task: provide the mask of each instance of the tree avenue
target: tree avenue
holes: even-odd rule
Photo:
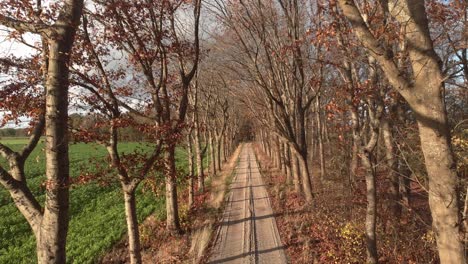
[[[216,232],[202,233],[222,224],[221,207],[214,207],[234,177],[236,162],[245,142],[252,142],[253,154],[266,186],[282,242],[287,245],[285,252],[292,263],[466,263],[468,216],[468,183],[466,177],[468,159],[467,94],[468,72],[468,2],[463,0],[442,1],[436,0],[256,0],[173,0],[49,1],[5,0],[0,3],[0,173],[0,262],[11,263],[125,262],[140,263],[186,262],[208,260]],[[88,232],[96,237],[95,251],[86,251],[86,234],[79,233],[81,217],[87,218],[100,227]],[[98,208],[105,199],[117,206]],[[77,149],[84,149],[79,159],[75,156]],[[105,226],[112,220],[114,230]]]

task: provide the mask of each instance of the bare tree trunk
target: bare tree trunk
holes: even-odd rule
[[[322,122],[320,112],[320,97],[316,97],[316,110],[317,130],[317,136],[319,148],[320,166],[321,177],[322,181],[324,179],[326,174],[325,167],[324,147],[323,144],[323,137]]]
[[[350,183],[353,185],[355,181],[357,169],[358,167],[359,158],[358,153],[361,142],[359,130],[359,122],[357,109],[353,106],[350,106],[351,119],[352,127],[352,133],[353,137],[352,150],[349,175]]]
[[[382,131],[385,147],[385,157],[388,169],[388,174],[391,184],[390,191],[392,199],[391,204],[391,209],[394,216],[399,219],[401,215],[401,209],[399,187],[399,176],[397,172],[397,164],[396,159],[394,153],[394,143],[393,134],[391,130],[390,125],[388,120],[384,120],[382,123]]]
[[[463,213],[464,224],[465,236],[465,244],[467,244],[468,242],[468,187],[467,185],[465,196],[464,206]]]
[[[229,144],[228,145],[227,134],[228,134],[226,131],[226,134],[224,134],[222,142],[223,150],[223,162],[227,162],[227,157],[229,156],[228,152],[228,148]]]
[[[128,249],[131,263],[133,264],[142,262],[141,255],[140,239],[136,209],[136,200],[135,191],[140,181],[137,181],[135,177],[133,180],[128,176],[127,170],[124,169],[120,161],[120,158],[118,150],[118,138],[119,140],[118,130],[115,126],[111,126],[109,130],[110,136],[109,143],[107,146],[107,150],[113,166],[119,172],[118,177],[119,178],[124,196],[125,216],[128,234]]]
[[[222,157],[221,159],[222,153],[222,135],[216,137],[216,146],[217,160],[216,164],[218,171],[221,171],[222,169]]]
[[[69,167],[68,144],[68,96],[70,55],[74,40],[75,32],[81,16],[84,1],[65,1],[64,12],[57,23],[64,25],[56,30],[57,36],[48,40],[49,55],[46,85],[46,114],[45,135],[46,141],[45,146],[47,186],[45,204],[39,233],[37,237],[37,251],[38,263],[66,263],[66,240],[68,231],[69,211]]]
[[[378,143],[378,139],[381,126],[381,119],[384,107],[379,95],[384,93],[381,91],[377,92],[367,100],[368,118],[368,122],[370,130],[369,137],[369,141],[366,141],[366,145],[361,148],[361,158],[366,171],[366,195],[367,199],[366,220],[367,263],[378,263],[378,258],[376,234],[377,208],[376,181],[376,175],[374,151]],[[369,67],[369,79],[373,85],[377,85],[378,81],[377,73],[374,67],[376,66],[375,59],[371,56],[368,57]]]
[[[178,211],[178,204],[176,175],[175,156],[175,146],[170,143],[164,155],[166,180],[166,212],[167,216],[166,221],[166,226],[167,230],[171,233],[180,233],[180,225]]]
[[[266,142],[264,135],[264,132],[262,131],[260,131],[260,139],[262,147],[263,152],[266,153],[267,153]]]
[[[465,263],[464,246],[461,239],[459,209],[458,177],[456,172],[456,168],[450,143],[450,135],[446,119],[441,115],[446,115],[442,107],[438,109],[439,116],[436,116],[434,112],[437,108],[437,104],[432,104],[429,112],[433,114],[426,113],[418,118],[418,123],[421,141],[421,147],[424,154],[427,171],[429,175],[429,200],[437,242],[439,254],[442,263]],[[430,116],[436,120],[441,120],[436,124],[429,122],[424,118]]]
[[[405,161],[400,158],[398,160],[398,173],[400,174],[399,181],[400,179],[399,186],[399,191],[401,195],[401,199],[403,203],[404,204],[408,207],[411,207],[411,198],[410,200],[411,195],[410,182],[411,172],[407,165]]]
[[[204,152],[202,152],[202,156],[204,153],[206,156],[206,174],[204,174],[204,176],[209,175],[211,175],[212,171],[210,170],[212,169],[211,166],[212,161],[211,160],[211,150],[210,148],[211,140],[208,135],[209,135],[209,130],[205,130],[205,131],[203,134],[203,141],[205,146],[202,148]],[[206,178],[205,176],[204,178]]]
[[[204,178],[203,159],[203,155],[201,147],[199,122],[198,120],[197,113],[194,113],[195,117],[194,138],[194,144],[196,159],[197,176],[198,182],[198,189],[200,192],[204,192]]]
[[[311,180],[308,168],[307,161],[303,156],[298,154],[297,157],[299,162],[302,185],[303,191],[306,199],[309,203],[313,201],[313,197],[312,186]]]
[[[281,148],[281,144],[279,139],[276,135],[275,139],[276,147],[276,152],[277,168],[281,170],[283,166],[282,161],[281,154],[282,156]]]
[[[272,152],[272,144],[270,136],[267,133],[266,140],[266,144],[268,156],[271,158],[273,157]]]
[[[281,172],[285,175],[287,175],[287,167],[286,163],[285,150],[284,143],[280,142],[280,152],[281,168]]]
[[[216,167],[216,156],[215,149],[216,149],[214,145],[214,138],[211,131],[209,131],[209,142],[210,152],[211,162],[212,174],[215,175],[216,175],[217,172]]]
[[[287,184],[291,184],[293,182],[292,163],[289,147],[287,144],[284,144],[284,154],[285,160],[286,176],[286,180]]]
[[[301,193],[301,181],[299,165],[299,161],[297,156],[294,151],[291,151],[292,146],[291,148],[290,146],[290,152],[292,172],[293,177],[294,187],[295,192],[300,193]]]
[[[46,112],[46,174],[48,183],[47,187],[45,207],[40,229],[40,233],[37,239],[38,263],[65,263],[66,257],[65,247],[68,228],[69,194],[69,169],[67,124],[68,102],[68,85],[63,86],[60,79],[67,78],[68,74],[62,73],[61,67],[66,68],[66,66],[55,63],[50,63],[47,83]],[[51,57],[62,57],[61,52],[61,47],[51,48]]]
[[[375,172],[374,166],[372,160],[372,154],[364,150],[361,153],[361,155],[363,164],[366,170],[366,190],[367,204],[365,226],[366,224],[366,234],[367,256],[367,263],[378,263],[377,243],[376,239],[376,235],[377,201],[376,193]]]
[[[192,142],[191,131],[190,131],[187,136],[187,154],[189,170],[189,176],[188,174],[189,180],[189,184],[188,189],[189,193],[188,198],[188,207],[191,208],[194,202],[195,190],[195,174],[194,161],[194,157],[192,147]]]
[[[127,226],[130,259],[130,263],[135,264],[142,264],[141,254],[140,237],[138,226],[138,222],[136,208],[135,188],[122,184],[122,187],[124,191],[124,197],[125,211]]]
[[[330,138],[329,134],[328,125],[326,121],[326,120],[325,118],[325,122],[322,122],[322,125],[323,139],[328,143],[326,144],[330,144]],[[331,156],[331,149],[329,146],[328,150],[329,148],[329,153]]]

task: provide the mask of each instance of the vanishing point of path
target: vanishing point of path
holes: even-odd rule
[[[287,263],[284,251],[274,217],[267,191],[264,185],[254,153],[251,144],[244,144],[230,189],[228,200],[217,234],[211,257],[208,263],[261,263],[276,264]]]

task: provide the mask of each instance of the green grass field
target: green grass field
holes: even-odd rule
[[[69,263],[93,263],[116,242],[120,240],[126,232],[124,213],[123,197],[119,183],[115,182],[105,186],[95,183],[90,183],[83,185],[74,185],[70,191],[70,221],[67,245],[67,258]],[[27,222],[13,204],[8,193],[0,185],[0,263],[34,263],[36,258],[35,247],[35,240]],[[93,144],[70,144],[70,173],[72,177],[76,177],[84,170],[91,170],[94,166],[90,160],[102,160],[106,155],[106,151],[103,147]],[[40,185],[45,179],[45,160],[42,142],[31,155],[25,168],[28,179],[28,185],[42,203],[44,199],[43,190]],[[143,191],[139,189],[137,199],[137,209],[140,222],[152,213],[161,218],[165,217],[164,197],[156,197],[151,191]],[[6,144],[14,149],[20,149],[27,139],[9,138],[1,138],[0,142]],[[130,152],[138,148],[144,151],[145,147],[137,143],[123,143],[118,151],[125,152]],[[179,148],[177,152],[178,166],[181,171],[186,170],[187,165],[185,152]],[[5,161],[0,158],[0,163],[6,168]]]

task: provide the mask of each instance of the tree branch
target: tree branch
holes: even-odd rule
[[[405,79],[392,58],[387,57],[387,51],[382,48],[368,27],[354,1],[355,0],[338,0],[340,6],[344,14],[353,27],[355,33],[369,52],[379,63],[386,73],[391,84],[394,87],[401,92],[404,97],[407,98],[408,90],[412,85]]]
[[[42,23],[32,22],[28,22],[19,20],[9,17],[0,14],[0,25],[2,25],[9,28],[15,29],[21,32],[28,32],[40,34],[44,34],[49,32],[51,27],[47,25]]]
[[[24,161],[26,160],[37,145],[39,141],[45,126],[45,117],[43,113],[39,118],[38,122],[34,128],[34,129],[30,137],[27,145],[23,147],[23,148],[20,154],[22,160]]]

